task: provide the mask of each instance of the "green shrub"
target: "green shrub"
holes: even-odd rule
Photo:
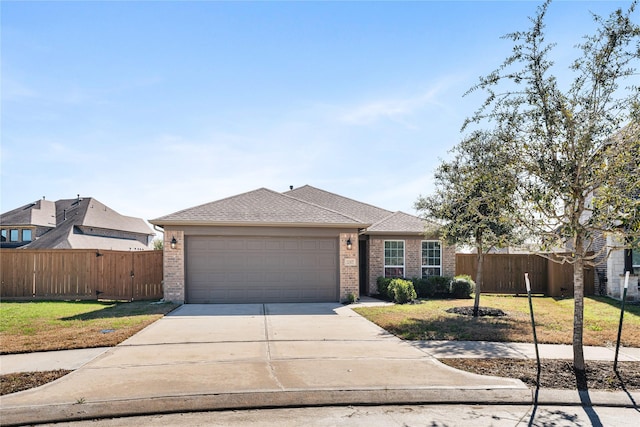
[[[377,286],[378,294],[383,298],[389,299],[392,300],[393,296],[389,294],[388,289],[390,284],[393,279],[380,276],[380,277],[377,278]]]
[[[348,304],[352,304],[356,302],[358,299],[355,293],[351,292],[347,295],[347,300]]]
[[[450,277],[440,276],[431,276],[427,278],[429,282],[429,292],[431,297],[446,298],[450,298],[450,283],[452,279]]]
[[[455,298],[469,298],[473,292],[475,288],[475,283],[470,276],[466,275],[461,275],[453,278],[450,283],[450,294]]]
[[[428,278],[412,278],[411,280],[413,284],[418,298],[429,298],[433,297],[432,287],[430,283]]]
[[[410,280],[397,278],[392,280],[388,287],[388,293],[392,298],[395,303],[402,304],[412,301],[417,297],[413,284]]]

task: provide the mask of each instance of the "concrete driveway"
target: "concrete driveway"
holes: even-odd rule
[[[391,335],[352,311],[347,305],[325,304],[272,304],[184,305],[76,371],[48,385],[2,398],[2,416],[24,416],[37,405],[39,411],[64,414],[68,419],[70,412],[80,410],[87,416],[100,416],[104,410],[114,415],[135,411],[144,412],[219,408],[348,403],[354,400],[360,403],[391,403],[416,399],[420,395],[439,396],[441,401],[473,401],[478,392],[490,390],[495,401],[530,400],[530,391],[518,380],[474,375],[449,368],[419,349]]]

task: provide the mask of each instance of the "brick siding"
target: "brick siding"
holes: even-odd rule
[[[185,269],[184,232],[177,230],[169,230],[165,229],[164,236],[164,255],[163,259],[164,267],[164,300],[180,303],[184,303],[185,299]],[[171,249],[171,241],[174,236],[177,241],[176,249]]]
[[[359,297],[359,274],[358,257],[359,249],[358,234],[340,233],[339,242],[339,295],[340,301],[347,301],[349,294],[353,293],[357,297]],[[347,242],[350,238],[353,247],[349,250],[347,247]]]
[[[377,278],[384,275],[384,241],[391,240],[401,240],[405,242],[405,278],[422,277],[422,241],[435,239],[428,239],[422,236],[371,236],[369,243],[369,248],[368,252],[369,260],[368,269],[369,275],[368,290],[370,294],[377,294]],[[442,276],[454,277],[455,273],[456,261],[455,256],[456,250],[454,246],[446,246],[442,244]]]

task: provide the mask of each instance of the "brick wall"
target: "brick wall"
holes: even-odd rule
[[[185,284],[184,235],[183,231],[165,229],[164,238],[164,255],[163,259],[164,267],[164,300],[180,303],[184,303],[185,299]],[[177,243],[175,250],[171,248],[171,241],[175,236]]]
[[[348,299],[348,295],[352,293],[359,298],[359,273],[358,258],[359,248],[358,235],[349,233],[340,233],[339,240],[339,276],[340,284],[339,297],[340,301],[344,301]],[[352,245],[351,249],[347,249],[347,240],[351,240]]]
[[[422,247],[421,243],[423,239],[422,237],[416,238],[405,238],[405,277],[408,278],[421,277],[422,273],[421,251]]]
[[[451,277],[455,276],[456,266],[456,250],[455,246],[449,246],[442,244],[442,276]]]
[[[426,239],[422,236],[371,236],[369,243],[369,263],[368,267],[369,277],[368,289],[370,294],[377,294],[377,278],[384,275],[384,240],[403,240],[405,243],[405,278],[421,277],[422,273],[422,241],[431,239]],[[456,262],[455,257],[455,247],[442,245],[442,275],[453,277],[455,273]]]
[[[369,241],[368,262],[368,275],[369,279],[368,288],[369,294],[377,294],[377,277],[384,275],[384,240],[382,239],[372,237]]]

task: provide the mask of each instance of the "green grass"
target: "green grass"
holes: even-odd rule
[[[482,317],[476,318],[447,313],[448,308],[474,305],[471,299],[457,300],[427,300],[422,304],[381,307],[363,307],[354,309],[360,314],[392,333],[406,340],[460,340],[532,342],[532,332],[528,301],[527,297],[482,295],[480,306],[502,309],[508,315],[504,317]],[[574,300],[570,298],[560,299],[545,297],[534,297],[533,303],[537,337],[541,343],[571,344],[572,340]],[[620,302],[604,297],[589,297],[585,299],[584,320],[584,344],[601,346],[615,344],[620,313]],[[626,304],[622,341],[623,345],[640,348],[640,305]]]
[[[148,301],[137,301],[129,303],[118,302],[66,301],[5,302],[0,303],[0,353],[10,353],[95,347],[116,345],[175,308],[175,304],[165,303],[159,304]],[[114,332],[104,333],[106,329]]]

